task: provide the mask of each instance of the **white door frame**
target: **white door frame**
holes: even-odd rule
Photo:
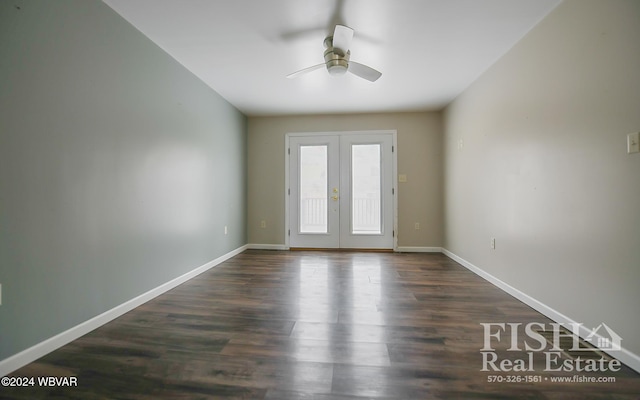
[[[398,203],[397,198],[398,194],[397,169],[397,130],[369,130],[365,131],[353,131],[315,132],[300,132],[286,133],[285,138],[285,225],[284,223],[285,248],[290,250],[290,238],[289,234],[290,230],[290,192],[290,137],[297,137],[324,136],[361,135],[388,134],[392,136],[392,186],[393,194],[392,198],[393,220],[393,250],[397,252],[398,246],[398,211],[397,207]]]

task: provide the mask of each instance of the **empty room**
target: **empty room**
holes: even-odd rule
[[[303,399],[326,400],[412,399],[639,399],[640,385],[640,0],[3,0],[0,9],[0,399]]]

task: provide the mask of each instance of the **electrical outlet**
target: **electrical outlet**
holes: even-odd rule
[[[495,238],[491,238],[491,248],[494,249],[496,248],[496,240]]]
[[[640,152],[640,132],[634,132],[636,133],[631,133],[627,135],[627,150],[628,154]]]
[[[224,234],[227,235],[228,233],[228,227],[226,226],[224,226]]]
[[[417,222],[415,222],[414,227],[415,230],[420,230],[420,224]]]
[[[261,229],[262,228],[266,228],[266,220],[262,220],[260,224]]]

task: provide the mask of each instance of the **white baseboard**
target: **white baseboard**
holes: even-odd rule
[[[441,253],[443,248],[439,247],[420,247],[404,246],[400,246],[395,249],[396,252],[428,253]],[[257,244],[248,244],[247,247],[248,249],[261,250],[290,250],[286,245],[276,244]]]
[[[286,250],[290,249],[287,246],[279,244],[248,244],[246,249],[261,250]]]
[[[249,246],[245,245],[199,267],[134,298],[80,324],[52,337],[6,359],[0,361],[0,378],[34,361],[105,324],[143,304],[223,262],[236,255],[246,250]]]
[[[549,318],[558,323],[572,326],[578,323],[569,317],[550,307],[536,299],[517,289],[448,250],[443,248],[442,252],[446,255],[481,277]],[[636,371],[640,373],[640,356],[626,349],[622,348],[623,349],[612,352],[605,349],[600,349],[609,354]],[[579,336],[584,339],[593,332],[586,327],[581,325]]]
[[[443,248],[439,247],[423,247],[403,246],[399,246],[396,248],[396,252],[403,252],[424,253],[441,253]]]

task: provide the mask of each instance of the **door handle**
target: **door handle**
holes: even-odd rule
[[[332,196],[332,198],[331,196],[332,200],[337,201],[338,200],[338,196],[336,195]]]

